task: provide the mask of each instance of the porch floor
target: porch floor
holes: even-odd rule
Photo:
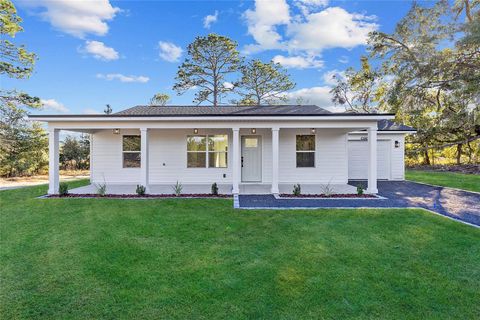
[[[240,194],[270,194],[271,184],[251,183],[243,183],[239,185]],[[136,185],[132,184],[111,184],[107,186],[107,194],[135,194]],[[207,194],[211,192],[211,184],[183,184],[183,188],[182,193],[187,194]],[[329,186],[331,189],[333,194],[352,194],[356,193],[356,187],[346,184],[332,184]],[[173,184],[155,184],[150,186],[150,194],[173,194]],[[317,194],[324,193],[325,185],[319,184],[301,184],[302,194]],[[74,194],[93,194],[97,193],[97,189],[95,185],[91,184],[89,185],[69,190],[69,193]],[[231,194],[232,186],[231,184],[218,184],[219,192],[221,194]],[[280,193],[292,194],[293,184],[279,184],[279,189]]]

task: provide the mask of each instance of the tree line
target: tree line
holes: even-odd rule
[[[370,112],[385,111],[395,113],[397,121],[413,126],[418,130],[416,134],[408,137],[412,147],[407,150],[414,159],[422,159],[425,164],[431,164],[432,151],[455,146],[457,163],[460,163],[462,154],[467,153],[470,160],[474,159],[479,160],[480,118],[480,0],[457,0],[451,5],[447,0],[441,0],[428,8],[414,2],[408,13],[397,25],[393,33],[371,32],[368,38],[367,55],[361,58],[361,68],[357,70],[351,68],[346,71],[344,76],[337,76],[337,84],[332,90],[334,103],[345,106],[349,112]]]

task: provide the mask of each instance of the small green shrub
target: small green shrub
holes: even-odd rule
[[[146,187],[142,185],[137,185],[136,187],[136,191],[137,195],[142,196],[144,196],[146,192]]]
[[[61,182],[59,185],[59,195],[64,196],[64,195],[68,195],[68,184],[64,182]]]
[[[299,184],[295,184],[293,187],[293,195],[297,196],[301,195],[301,185]]]
[[[216,182],[212,184],[211,189],[211,194],[214,195],[218,195],[218,186]]]
[[[357,185],[357,195],[363,195],[364,191],[363,187],[359,185],[358,187]]]
[[[106,194],[106,187],[107,189],[106,183],[102,183],[104,184],[97,184],[95,185],[97,194],[101,196],[105,196]]]
[[[182,193],[183,187],[181,183],[177,181],[175,185],[173,186],[172,187],[172,188],[174,192],[175,196],[180,196]]]

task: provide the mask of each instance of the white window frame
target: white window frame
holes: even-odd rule
[[[123,135],[122,136],[122,141],[121,145],[122,151],[122,168],[125,169],[137,169],[141,168],[141,143],[140,146],[140,150],[138,151],[124,151],[124,137],[139,137],[141,140],[141,136],[136,134],[125,134]],[[140,165],[137,167],[126,167],[125,164],[124,154],[127,154],[125,153],[133,154],[137,154],[137,152],[140,156]]]
[[[296,134],[295,137],[295,156],[296,168],[302,169],[303,168],[316,168],[316,162],[317,164],[316,157],[317,143],[316,134]],[[297,150],[297,137],[300,136],[312,136],[314,139],[314,150],[302,151]],[[298,166],[297,155],[299,153],[313,153],[314,155],[314,159],[313,166],[306,166],[308,167],[302,166]]]
[[[189,151],[188,148],[188,143],[187,146],[187,162],[186,164],[188,169],[224,169],[228,168],[228,154],[229,136],[226,134],[195,134],[193,135],[187,135],[186,139],[188,140],[189,137],[205,137],[206,141],[206,150],[204,151]],[[227,145],[227,150],[225,151],[211,151],[209,145],[209,138],[216,136],[224,136],[226,137]],[[206,153],[206,156],[205,167],[189,167],[188,164],[188,153]],[[224,167],[210,167],[209,165],[210,153],[222,153],[226,154],[226,166]]]

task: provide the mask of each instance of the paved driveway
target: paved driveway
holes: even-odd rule
[[[337,207],[369,207],[373,208],[392,207],[404,208],[407,207],[419,207],[428,209],[444,215],[480,226],[480,194],[440,187],[435,187],[407,181],[378,181],[379,195],[388,199],[281,199],[277,199],[271,195],[239,195],[240,208],[250,208],[257,207],[266,208],[271,207],[282,208],[301,207],[305,208],[326,207],[330,208]],[[365,182],[351,182],[351,184],[365,184]]]

